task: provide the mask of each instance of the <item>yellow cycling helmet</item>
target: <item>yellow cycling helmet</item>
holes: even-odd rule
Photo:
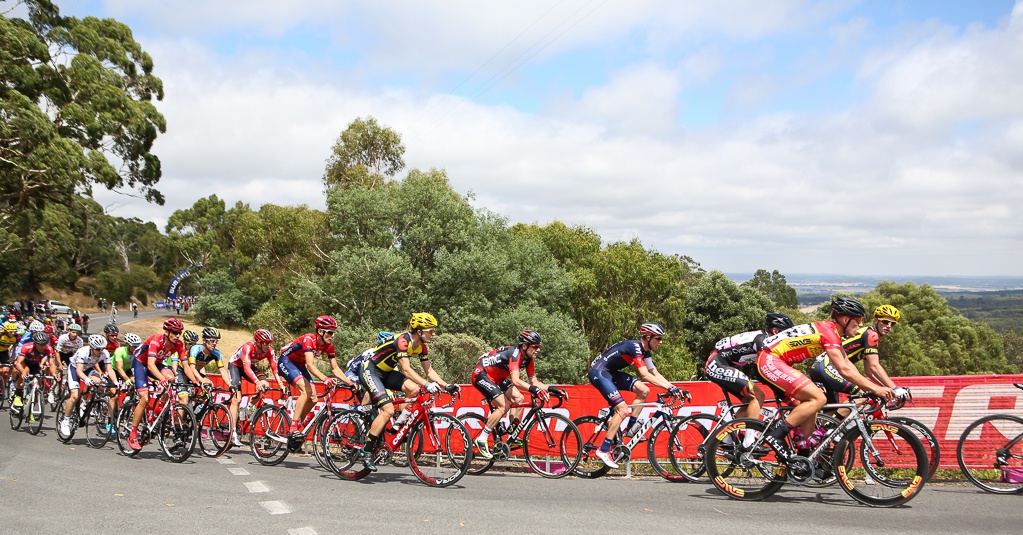
[[[409,323],[409,328],[413,330],[418,329],[431,329],[437,327],[438,323],[435,317],[429,313],[421,312],[419,313],[413,313]]]
[[[4,324],[4,330],[8,332],[17,332],[18,328],[17,324],[12,322],[8,322]]]
[[[898,322],[901,318],[901,314],[899,310],[895,307],[889,304],[885,304],[876,308],[872,316],[876,319],[882,317],[889,317]]]

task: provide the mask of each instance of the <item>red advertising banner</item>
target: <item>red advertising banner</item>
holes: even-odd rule
[[[974,376],[922,377],[892,378],[895,383],[911,390],[914,402],[898,411],[899,415],[916,419],[931,428],[941,443],[941,468],[958,468],[955,452],[960,435],[970,423],[983,416],[995,413],[1008,413],[1023,417],[1023,390],[1014,387],[1012,383],[1023,383],[1023,375],[980,375]],[[693,397],[692,401],[674,412],[681,416],[697,413],[720,414],[718,402],[724,399],[720,388],[709,382],[677,382],[677,386],[690,391]],[[572,419],[587,415],[595,415],[607,405],[595,388],[589,385],[570,385],[561,387],[569,393],[569,400],[557,411]],[[485,414],[489,412],[481,394],[472,385],[462,385],[462,398],[457,404],[445,411],[458,415],[469,413]],[[243,382],[243,394],[253,394],[252,386]],[[651,401],[663,390],[651,386]],[[655,409],[651,407],[644,409],[644,415],[650,415]],[[294,399],[286,404],[293,411]],[[623,393],[628,401],[632,401],[631,394]],[[317,385],[317,390],[322,392],[322,385]],[[215,382],[220,378],[213,375]]]

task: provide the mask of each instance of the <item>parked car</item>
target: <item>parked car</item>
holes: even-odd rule
[[[71,312],[71,308],[59,301],[53,300],[47,300],[42,302],[49,313],[56,314],[60,314],[69,315]]]

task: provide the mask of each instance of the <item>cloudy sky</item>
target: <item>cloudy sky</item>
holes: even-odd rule
[[[60,0],[64,14],[112,17],[128,24],[154,60],[167,94],[159,106],[169,125],[154,149],[163,161],[166,207],[152,206],[104,191],[96,196],[114,215],[165,222],[171,212],[212,193],[232,203],[323,206],[321,176],[333,142],[354,118],[372,116],[403,134],[408,168],[444,168],[458,192],[475,192],[477,203],[518,222],[582,224],[596,229],[607,242],[637,238],[661,252],[691,255],[706,269],[866,275],[1023,275],[1023,1],[754,1],[554,0],[506,2],[461,1],[223,0]]]

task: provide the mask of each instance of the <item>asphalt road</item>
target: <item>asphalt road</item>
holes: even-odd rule
[[[657,478],[547,479],[525,474],[497,473],[466,477],[449,489],[426,488],[405,468],[387,467],[359,482],[341,481],[318,467],[313,457],[293,456],[277,467],[261,467],[246,450],[216,460],[196,456],[179,465],[164,461],[156,445],[150,445],[133,459],[119,455],[114,444],[95,451],[76,438],[70,446],[58,442],[49,417],[39,437],[9,428],[4,417],[0,431],[0,533],[239,533],[320,534],[376,531],[442,533],[459,532],[586,533],[641,532],[724,533],[753,531],[759,533],[847,533],[860,531],[939,534],[952,533],[1020,533],[1023,528],[1022,496],[992,496],[966,485],[928,485],[919,497],[897,509],[872,509],[855,503],[836,487],[820,490],[790,487],[764,502],[738,502],[724,497],[709,485],[666,482]]]

